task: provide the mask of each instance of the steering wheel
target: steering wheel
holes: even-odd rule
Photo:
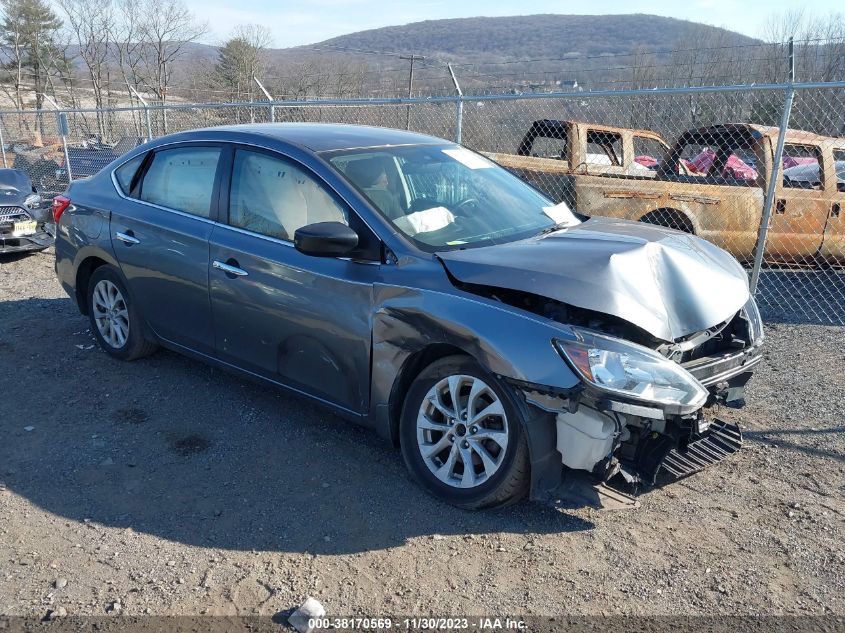
[[[480,205],[479,199],[471,197],[462,201],[455,206],[453,210],[454,214],[458,214],[464,210],[464,208],[470,205]]]

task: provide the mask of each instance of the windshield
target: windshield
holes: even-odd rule
[[[517,240],[560,226],[571,226],[580,222],[564,203],[556,204],[509,172],[482,156],[456,145],[419,145],[412,146],[360,149],[330,153],[329,161],[347,177],[397,229],[410,238],[422,249],[430,251],[486,245]]]

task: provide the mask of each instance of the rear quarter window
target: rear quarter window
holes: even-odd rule
[[[126,195],[130,195],[132,182],[134,177],[141,165],[146,155],[142,153],[117,168],[114,172],[116,180],[121,191]]]

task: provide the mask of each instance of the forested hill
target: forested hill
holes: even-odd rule
[[[731,46],[756,43],[753,38],[719,28],[677,19],[643,14],[623,15],[543,15],[432,20],[357,32],[321,42],[318,46],[388,52],[400,51],[465,61],[498,61],[537,58],[578,58],[629,53],[641,48],[647,48],[655,52],[686,46],[693,48],[705,45],[708,40]]]

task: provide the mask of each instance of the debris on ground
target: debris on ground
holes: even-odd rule
[[[322,604],[314,598],[309,596],[293,614],[288,617],[288,623],[300,633],[310,633],[314,630],[310,623],[313,620],[325,616],[326,611]]]

